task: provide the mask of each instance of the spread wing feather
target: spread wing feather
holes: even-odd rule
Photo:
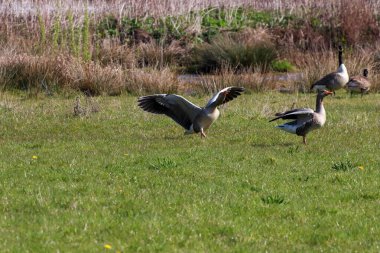
[[[209,101],[206,106],[207,107],[217,102],[216,106],[218,106],[228,102],[232,100],[242,94],[245,90],[243,87],[227,87],[221,90],[212,97]],[[225,96],[223,99],[219,96]]]
[[[307,119],[313,116],[314,110],[313,110],[309,108],[299,108],[301,109],[296,109],[280,113],[276,113],[275,116],[278,116],[268,122],[271,122],[281,118],[282,119],[295,119],[299,120],[303,119]]]
[[[157,94],[138,98],[138,106],[145,111],[157,114],[165,114],[171,118],[177,123],[186,129],[189,129],[192,124],[195,117],[202,109],[181,96],[173,94]]]

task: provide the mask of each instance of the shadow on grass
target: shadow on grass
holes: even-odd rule
[[[283,143],[252,143],[251,145],[252,147],[263,148],[269,148],[274,146],[287,147],[293,147],[293,146],[295,147],[300,146],[296,143],[292,142],[287,142]]]
[[[162,139],[167,140],[180,140],[184,139],[186,140],[187,138],[191,138],[191,136],[186,136],[183,134],[174,134],[172,135],[164,135],[163,134]]]
[[[165,133],[161,134],[155,133],[144,133],[146,134],[141,133],[137,133],[133,135],[136,139],[143,140],[155,141],[160,140],[158,141],[169,140],[180,140],[188,138],[192,138],[189,136],[185,136],[184,134],[172,133]]]

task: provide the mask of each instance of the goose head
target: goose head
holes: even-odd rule
[[[364,77],[368,77],[368,69],[364,69],[363,71],[363,75]]]
[[[318,94],[317,97],[322,100],[323,98],[329,95],[333,94],[333,92],[326,90],[318,90]]]
[[[318,92],[316,100],[316,108],[315,112],[318,114],[325,115],[325,111],[323,105],[323,101],[324,97],[325,97],[329,95],[333,94],[333,92],[326,90],[318,90]],[[321,120],[324,121],[325,121],[325,119]],[[324,124],[323,122],[322,125]],[[324,115],[323,117],[325,117]]]

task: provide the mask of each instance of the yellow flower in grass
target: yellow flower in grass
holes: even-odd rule
[[[106,249],[112,249],[112,246],[108,244],[105,244],[104,247]]]
[[[364,166],[358,166],[358,169],[363,170],[364,170]]]
[[[34,155],[32,157],[33,160],[37,160],[38,158],[38,156]]]

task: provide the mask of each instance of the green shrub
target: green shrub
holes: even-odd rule
[[[289,61],[285,60],[276,60],[272,62],[271,66],[274,71],[281,72],[289,72],[294,70],[295,68]]]
[[[113,16],[111,15],[107,15],[109,16],[106,16],[102,19],[99,22],[97,26],[97,33],[101,39],[102,38],[113,37],[118,35],[118,31],[117,27],[118,25],[118,20]]]

